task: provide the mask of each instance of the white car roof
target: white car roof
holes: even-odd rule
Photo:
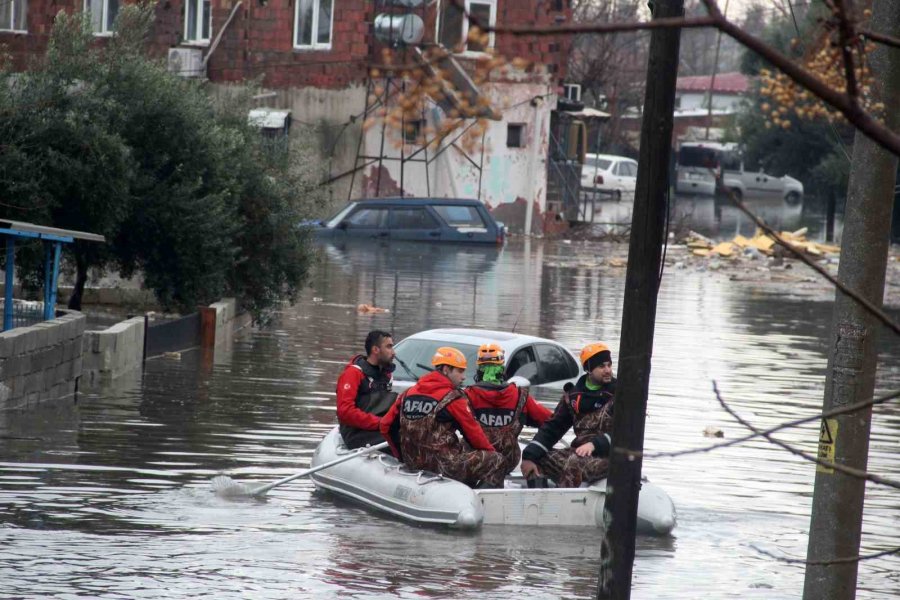
[[[633,159],[628,157],[615,155],[601,154],[592,154],[588,153],[584,155],[589,158],[604,159],[614,161],[619,161],[638,162]]]
[[[517,333],[489,330],[462,328],[444,328],[423,331],[410,336],[404,339],[421,339],[441,341],[451,346],[453,342],[478,346],[488,343],[497,343],[507,351],[535,342],[545,342],[560,346],[558,342],[544,338]]]

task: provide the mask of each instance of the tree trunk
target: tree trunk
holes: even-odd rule
[[[897,157],[858,131],[855,137],[845,213],[838,279],[877,307],[881,307],[883,300]],[[803,599],[808,600],[851,600],[856,597],[858,561],[835,561],[855,557],[859,553],[866,481],[820,465],[816,472],[807,557],[812,563],[806,569]],[[873,398],[878,355],[876,340],[879,325],[875,318],[847,295],[837,291],[834,305],[823,410],[828,410]],[[819,456],[827,461],[861,470],[867,469],[872,407],[824,420],[820,427]],[[872,92],[887,106],[885,125],[896,132],[900,123],[900,116],[895,109],[900,98],[900,50],[880,45],[870,58],[876,84]],[[873,27],[887,33],[895,32],[900,22],[900,0],[877,0],[873,5]]]
[[[76,248],[74,252],[76,265],[76,279],[73,291],[68,302],[68,308],[74,310],[81,310],[82,301],[84,289],[87,279],[88,264],[86,258]]]

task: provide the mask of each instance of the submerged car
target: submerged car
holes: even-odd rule
[[[396,345],[396,368],[394,372],[394,390],[400,392],[412,386],[417,379],[431,371],[431,359],[440,346],[450,346],[456,348],[465,355],[469,366],[467,370],[464,385],[472,385],[474,379],[477,350],[480,345],[488,343],[497,343],[504,349],[506,356],[506,378],[521,377],[528,379],[532,386],[560,389],[568,382],[575,382],[581,373],[578,361],[572,353],[562,345],[552,340],[522,334],[488,330],[447,328],[423,331],[406,338]]]
[[[582,167],[581,186],[586,189],[595,189],[600,192],[608,194],[617,200],[621,200],[623,196],[630,197],[634,195],[636,186],[636,179],[638,164],[635,160],[621,156],[601,154],[586,154],[584,163]]]
[[[309,223],[316,237],[337,240],[356,238],[365,239],[443,242],[480,243],[502,244],[507,233],[502,223],[496,222],[482,202],[472,199],[413,198],[379,198],[352,201],[330,219]]]

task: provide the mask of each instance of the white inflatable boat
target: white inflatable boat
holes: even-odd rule
[[[393,457],[380,452],[374,452],[314,473],[311,477],[317,487],[415,523],[444,525],[461,529],[473,529],[485,525],[562,526],[605,526],[603,506],[606,493],[606,479],[590,487],[568,488],[528,489],[521,478],[509,477],[505,489],[474,490],[460,482],[427,472],[409,470]],[[659,487],[644,480],[640,493],[637,519],[639,532],[660,535],[668,534],[674,529],[676,522],[675,507],[668,495]],[[351,453],[344,445],[336,427],[320,443],[312,457],[312,468]]]

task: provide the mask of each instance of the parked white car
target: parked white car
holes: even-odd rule
[[[741,199],[748,197],[757,198],[779,198],[784,200],[789,204],[798,204],[802,199],[804,191],[803,183],[789,176],[777,177],[766,173],[761,170],[758,172],[744,171],[742,164],[740,170],[723,170],[723,179],[725,188],[730,190]]]
[[[473,329],[447,329],[424,330],[406,338],[396,345],[396,368],[393,374],[393,389],[399,393],[412,386],[418,378],[426,374],[432,369],[430,361],[438,347],[451,346],[461,351],[466,357],[468,364],[465,385],[473,384],[478,346],[488,343],[498,343],[506,353],[506,378],[517,376],[529,380],[532,386],[560,389],[568,382],[574,383],[581,374],[579,362],[569,350],[557,342],[543,338],[507,332]]]
[[[624,196],[634,196],[638,163],[634,160],[626,157],[602,154],[586,154],[584,163],[582,167],[581,184],[582,188],[593,189],[612,195],[616,200],[620,200]]]

